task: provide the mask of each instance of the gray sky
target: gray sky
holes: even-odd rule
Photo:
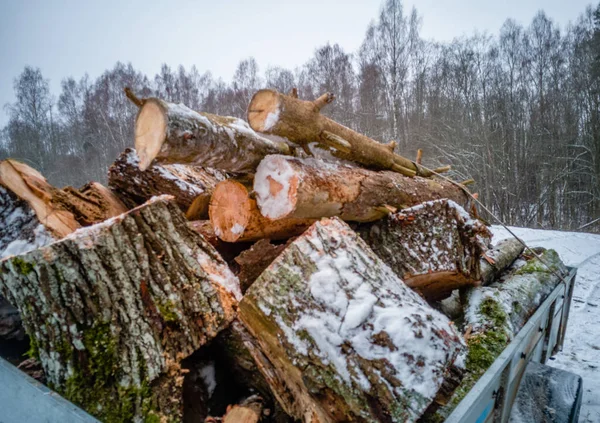
[[[230,81],[237,64],[243,57],[254,56],[263,72],[268,65],[278,65],[293,69],[306,61],[317,47],[327,42],[338,43],[348,52],[355,52],[362,41],[368,23],[377,17],[382,0],[307,0],[299,1],[275,0],[233,1],[221,0],[141,1],[127,0],[79,1],[57,0],[0,0],[0,106],[14,100],[13,81],[26,65],[40,67],[44,76],[51,80],[53,94],[58,96],[61,79],[68,76],[79,78],[87,72],[93,79],[118,61],[131,62],[134,67],[152,77],[164,62],[173,67],[183,64],[187,68],[195,64],[201,73],[209,69],[215,76]],[[512,17],[526,26],[538,10],[542,9],[563,28],[582,13],[590,0],[404,0],[407,11],[414,5],[423,19],[422,34],[427,39],[447,40],[479,30],[496,33],[506,18]],[[0,124],[6,124],[7,117],[2,106],[0,110]]]

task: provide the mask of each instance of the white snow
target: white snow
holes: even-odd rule
[[[4,250],[0,251],[0,259],[2,259],[12,255],[19,255],[44,246],[54,242],[54,237],[48,232],[44,226],[40,224],[33,230],[34,238],[30,240],[17,239],[7,245]]]
[[[238,235],[242,234],[244,232],[245,228],[244,226],[236,222],[230,230],[233,234]]]
[[[556,250],[565,264],[578,268],[565,341],[563,351],[556,355],[554,360],[549,360],[546,364],[578,374],[582,376],[584,393],[580,419],[581,423],[600,423],[600,235],[570,232],[539,230],[523,228],[510,228],[531,247],[539,246]],[[512,236],[501,227],[492,227],[495,242]]]
[[[215,366],[213,361],[210,361],[204,366],[200,369],[200,376],[207,390],[208,397],[211,398],[217,385],[215,374]]]
[[[270,130],[276,125],[279,120],[280,110],[279,105],[274,112],[270,112],[267,116],[265,120],[263,130],[264,132],[268,132]]]
[[[295,201],[291,201],[289,197],[290,193],[290,180],[296,174],[290,164],[285,160],[285,156],[275,155],[271,155],[262,160],[257,169],[254,181],[254,190],[257,196],[257,203],[262,215],[269,218],[274,219],[282,218],[293,211]],[[281,185],[279,191],[274,194],[271,190],[272,183]]]

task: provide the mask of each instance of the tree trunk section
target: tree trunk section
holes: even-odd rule
[[[276,258],[286,247],[287,244],[272,244],[268,239],[263,239],[258,241],[250,248],[244,251],[238,256],[234,260],[238,267],[238,270],[234,272],[239,279],[242,292],[244,294],[252,284],[260,275]]]
[[[279,399],[288,414],[305,422],[369,421],[403,422],[415,420],[433,400],[441,386],[447,371],[463,347],[461,341],[447,318],[429,307],[425,301],[403,283],[346,224],[336,218],[320,220],[289,245],[253,284],[240,304],[240,319],[256,339],[262,351],[286,387],[277,391],[291,392],[292,402],[282,395]]]
[[[485,258],[480,259],[481,273],[481,280],[483,285],[488,285],[496,281],[501,274],[503,272],[512,265],[515,260],[520,256],[524,249],[524,247],[517,239],[511,238],[500,242],[485,253]]]
[[[253,96],[248,108],[248,121],[251,127],[257,131],[284,137],[293,142],[306,146],[311,142],[317,142],[335,149],[337,156],[360,163],[367,166],[385,170],[393,170],[409,176],[415,175],[430,177],[432,173],[416,163],[394,153],[395,143],[385,145],[352,130],[328,118],[320,113],[321,108],[332,101],[335,97],[329,93],[325,94],[314,101],[305,101],[267,89],[262,89]]]
[[[467,212],[455,203],[447,200],[435,200],[390,215],[385,219],[360,227],[358,232],[374,251],[408,286],[421,293],[429,300],[439,300],[447,297],[457,288],[479,284],[481,278],[480,257],[487,249],[491,236],[489,230],[478,220],[471,219]]]
[[[206,219],[208,215],[208,201],[217,183],[228,178],[226,173],[213,169],[194,166],[178,165],[163,165],[155,163],[142,172],[136,150],[128,148],[117,159],[109,169],[109,186],[121,199],[128,207],[133,208],[147,201],[154,196],[158,195],[167,194],[174,196],[177,204],[183,212],[189,212],[186,217],[191,220]],[[197,207],[191,209],[192,203]],[[203,204],[201,199],[205,199]]]
[[[35,353],[40,359],[50,386],[103,421],[121,421],[166,416],[175,421],[181,417],[181,388],[183,380],[180,361],[210,340],[234,318],[237,301],[241,296],[237,280],[215,250],[200,236],[188,228],[185,218],[168,196],[162,196],[111,220],[78,231],[60,241],[17,257],[9,257],[0,262],[0,289],[9,301],[19,308],[27,333],[31,336]]]
[[[259,166],[254,181],[254,190],[257,195],[257,202],[262,215],[271,219],[294,218],[317,218],[337,216],[346,221],[368,222],[378,220],[399,209],[406,208],[426,201],[444,198],[450,199],[468,209],[469,198],[461,189],[448,182],[417,177],[409,178],[394,172],[384,171],[379,172],[333,163],[327,163],[314,159],[303,159],[274,155],[264,159]]]
[[[238,181],[228,180],[217,184],[210,201],[209,216],[216,235],[225,242],[253,241],[265,238],[270,239],[286,239],[301,233],[313,223],[315,219],[303,219],[289,218],[277,220],[272,220],[263,216],[257,207],[256,200],[251,198],[246,187]]]
[[[136,119],[135,128],[135,146],[140,159],[140,170],[146,170],[154,160],[162,164],[187,164],[213,168],[231,172],[249,173],[254,171],[259,162],[268,154],[289,154],[289,147],[283,142],[272,141],[255,133],[246,122],[236,118],[219,116],[206,113],[198,113],[181,104],[174,104],[155,98],[144,99]]]

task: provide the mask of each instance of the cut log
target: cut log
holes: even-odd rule
[[[263,400],[259,397],[255,395],[246,399],[239,405],[234,405],[228,409],[226,414],[222,419],[222,423],[256,423],[262,419],[263,405],[264,407]]]
[[[380,219],[392,212],[431,200],[449,198],[467,209],[469,198],[461,189],[448,182],[417,177],[409,178],[394,172],[384,171],[378,172],[339,164],[327,163],[314,159],[301,159],[276,155],[264,159],[259,166],[254,181],[254,190],[257,196],[257,202],[262,215],[271,219],[294,218],[316,218],[337,216],[346,221],[368,222]]]
[[[186,216],[189,220],[208,219],[208,201],[216,184],[229,176],[225,173],[214,169],[182,165],[162,165],[155,163],[142,172],[140,168],[140,162],[135,150],[128,147],[117,159],[108,170],[108,185],[128,207],[132,208],[142,204],[154,196],[165,194],[172,195],[182,211],[188,212]]]
[[[272,220],[263,216],[257,207],[256,200],[251,198],[246,187],[238,181],[228,180],[218,183],[211,198],[209,209],[209,216],[216,235],[224,241],[229,242],[252,241],[264,238],[271,239],[286,239],[301,233],[314,222],[314,219],[297,219],[293,218],[276,220]]]
[[[236,274],[240,282],[242,293],[244,293],[260,275],[275,259],[285,248],[287,244],[281,244],[277,245],[273,244],[267,239],[261,239],[250,248],[242,252],[239,256],[234,259],[239,268]]]
[[[272,365],[286,389],[277,388],[273,392],[291,392],[292,401],[282,395],[279,400],[288,414],[305,422],[370,421],[402,422],[415,420],[434,399],[447,373],[463,346],[451,323],[402,282],[347,225],[337,218],[318,221],[289,245],[252,285],[240,303],[240,319],[256,339],[262,352]]]
[[[488,286],[481,286],[469,289],[464,297],[466,301],[464,318],[465,338],[467,343],[466,368],[465,375],[460,385],[447,405],[441,408],[433,415],[429,416],[425,421],[437,422],[445,419],[468,392],[524,325],[530,317],[561,280],[556,274],[567,275],[567,270],[555,250],[546,250],[541,254],[542,260],[551,266],[551,271],[536,258],[528,260],[518,260],[510,270],[498,281]]]
[[[71,233],[82,226],[91,225],[122,213],[127,210],[114,194],[98,183],[91,183],[78,190],[69,186],[61,190],[49,184],[41,174],[27,165],[14,160],[9,159],[0,162],[0,223],[0,258],[24,252],[47,244]]]
[[[183,379],[180,361],[211,339],[234,318],[237,301],[241,296],[237,280],[215,250],[200,236],[188,228],[185,217],[169,197],[163,196],[105,222],[79,230],[60,241],[16,257],[9,257],[0,262],[0,290],[10,302],[19,308],[25,327],[51,386],[64,396],[105,421],[127,421],[164,416],[177,421],[181,415],[181,387]]]
[[[385,219],[361,227],[358,232],[379,257],[410,287],[421,293],[429,300],[438,300],[448,297],[457,288],[479,284],[481,279],[480,266],[480,257],[487,249],[491,236],[486,226],[479,221],[472,219],[464,209],[452,201],[444,199],[428,202],[390,215]]]
[[[516,239],[512,238],[503,240],[486,252],[485,253],[485,258],[480,259],[481,273],[481,280],[483,285],[488,285],[497,280],[501,273],[511,266],[516,259],[520,256],[524,249],[523,244]]]
[[[260,161],[268,154],[289,154],[290,150],[286,143],[273,141],[257,134],[242,120],[232,117],[225,117],[204,113],[198,113],[181,104],[174,104],[155,98],[144,99],[136,119],[135,128],[135,146],[140,159],[140,170],[146,170],[153,161],[164,164],[187,164],[215,168],[229,172],[252,173]]]
[[[352,130],[328,118],[320,113],[321,108],[334,101],[334,96],[329,93],[323,95],[314,101],[304,101],[294,97],[281,94],[274,90],[264,89],[255,93],[249,105],[247,115],[250,126],[257,131],[284,137],[307,148],[308,143],[317,142],[335,149],[336,156],[378,169],[391,170],[410,176],[416,175],[430,177],[432,173],[416,163],[394,153],[394,143],[385,145]]]

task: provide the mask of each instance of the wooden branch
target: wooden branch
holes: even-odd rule
[[[415,162],[417,164],[421,164],[422,160],[422,157],[423,153],[422,149],[418,149],[417,152],[417,154]]]
[[[350,152],[338,151],[335,155],[341,158],[354,161],[369,167],[399,172],[409,176],[417,175],[427,177],[431,177],[432,173],[419,165],[403,157],[393,153],[393,146],[387,146],[354,131],[320,114],[321,107],[333,101],[333,95],[329,93],[323,95],[314,101],[305,101],[281,94],[273,90],[259,90],[253,97],[248,108],[248,122],[254,130],[284,137],[300,145],[304,145],[315,141],[327,144],[327,135],[324,131],[334,135],[346,141],[352,147]]]
[[[224,180],[229,176],[225,173],[214,169],[182,165],[163,165],[155,163],[144,171],[140,170],[140,162],[135,150],[127,148],[110,167],[108,173],[108,185],[128,207],[132,208],[142,204],[154,196],[164,194],[173,195],[177,204],[190,220],[208,219],[208,201],[217,183]]]
[[[237,181],[227,180],[216,185],[209,206],[209,216],[216,235],[224,241],[229,242],[252,241],[264,238],[271,239],[286,239],[299,234],[314,222],[314,219],[299,219],[291,218],[272,220],[263,216],[258,209],[255,199],[251,198],[246,187]]]
[[[299,218],[317,219],[322,217],[339,216],[342,220],[364,222],[377,220],[389,214],[389,210],[383,210],[381,206],[389,206],[399,210],[427,201],[444,198],[449,198],[464,207],[468,207],[469,199],[463,191],[451,183],[441,180],[434,180],[417,177],[409,178],[397,173],[388,171],[374,171],[333,163],[327,163],[314,159],[300,159],[276,155],[272,155],[265,158],[258,168],[254,181],[254,190],[257,195],[257,202],[263,216],[270,219]]]
[[[488,285],[496,281],[501,274],[520,256],[524,249],[524,246],[517,240],[512,238],[500,241],[500,242],[485,253],[485,258],[480,259],[481,275],[481,280],[483,285]]]
[[[141,99],[138,98],[129,87],[125,87],[124,90],[126,97],[139,108],[143,106],[145,101]]]
[[[10,302],[19,308],[26,330],[32,339],[48,380],[58,392],[104,421],[112,421],[118,416],[128,421],[154,418],[158,422],[163,415],[176,420],[181,417],[181,389],[183,378],[180,361],[206,343],[233,320],[240,293],[238,281],[218,254],[203,238],[189,229],[182,213],[172,201],[163,196],[103,223],[82,229],[59,241],[37,250],[0,261],[0,290]],[[145,402],[151,403],[153,407],[142,407]]]
[[[252,173],[262,158],[269,154],[290,154],[290,149],[286,143],[271,140],[257,134],[242,120],[235,118],[195,112],[183,105],[170,103],[157,98],[144,99],[136,119],[135,130],[135,144],[140,160],[140,170],[146,170],[155,159],[157,163],[170,164],[189,164],[215,168],[230,172]]]
[[[479,258],[487,249],[492,234],[481,222],[471,219],[465,210],[453,202],[444,199],[429,202],[392,214],[385,219],[359,227],[358,232],[374,251],[408,286],[421,293],[429,300],[440,300],[447,297],[457,288],[478,285],[481,279],[480,262]]]
[[[415,421],[434,398],[444,379],[441,375],[451,366],[463,347],[449,320],[428,306],[426,302],[407,287],[394,274],[349,227],[337,218],[321,220],[292,242],[262,274],[249,289],[240,304],[240,318],[256,340],[285,387],[276,390],[291,393],[293,400],[287,402],[285,396],[279,398],[287,413],[305,422],[380,421],[380,416],[394,416],[394,421]]]
[[[292,88],[289,94],[289,96],[294,98],[298,98],[298,91],[296,87]]]

